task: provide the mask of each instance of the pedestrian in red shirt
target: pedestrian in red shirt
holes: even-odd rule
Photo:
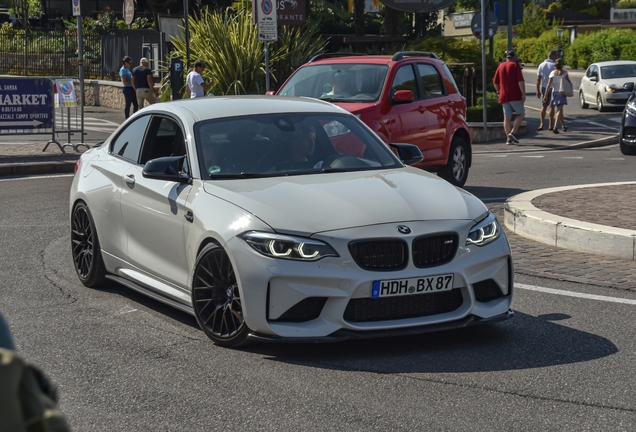
[[[526,99],[525,88],[525,83],[521,67],[518,62],[516,54],[513,50],[506,51],[506,61],[500,64],[497,69],[493,80],[494,86],[499,96],[498,101],[503,106],[504,116],[504,129],[507,136],[507,140],[506,144],[518,143],[517,134],[525,115],[524,103]],[[513,110],[516,115],[514,125],[512,121]]]

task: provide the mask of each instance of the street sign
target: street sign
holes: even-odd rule
[[[39,78],[29,79],[22,79],[0,78],[0,129],[26,129],[51,128],[54,122],[53,109],[54,100],[52,82],[48,79]]]
[[[81,16],[80,5],[80,0],[72,0],[72,11],[73,11],[72,15],[75,16]]]
[[[134,0],[124,0],[123,3],[123,14],[124,20],[126,24],[131,25],[134,19]]]
[[[512,4],[512,24],[515,25],[523,23],[523,13],[524,5],[523,0],[500,0],[494,3],[494,7],[498,20],[498,25],[508,25],[509,11],[509,2],[513,3]]]
[[[257,15],[258,37],[259,41],[277,41],[277,23],[276,0],[257,0]]]
[[[496,16],[493,12],[489,11],[487,13],[486,20],[488,24],[487,29],[486,38],[489,39],[494,36],[498,29],[498,20]],[[471,24],[471,29],[474,36],[481,39],[482,26],[481,21],[481,13],[476,13],[473,18]]]

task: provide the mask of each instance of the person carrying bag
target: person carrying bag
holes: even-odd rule
[[[573,87],[567,71],[564,68],[564,62],[562,58],[555,59],[555,70],[550,73],[547,88],[551,89],[552,93],[552,98],[549,105],[556,107],[556,115],[554,127],[552,130],[555,134],[559,133],[557,129],[557,124],[561,122],[562,130],[565,133],[568,129],[566,125],[565,126],[563,107],[567,104],[567,91],[569,88],[569,95],[573,97]],[[544,103],[548,103],[547,90],[544,99]]]

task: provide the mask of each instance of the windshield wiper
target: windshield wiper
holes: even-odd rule
[[[326,97],[322,97],[318,99],[329,102],[351,102],[349,99],[337,98]]]

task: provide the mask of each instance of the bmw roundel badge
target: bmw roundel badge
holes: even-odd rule
[[[397,226],[397,230],[401,233],[404,234],[409,234],[411,233],[411,229],[408,227],[404,225],[401,225]]]

